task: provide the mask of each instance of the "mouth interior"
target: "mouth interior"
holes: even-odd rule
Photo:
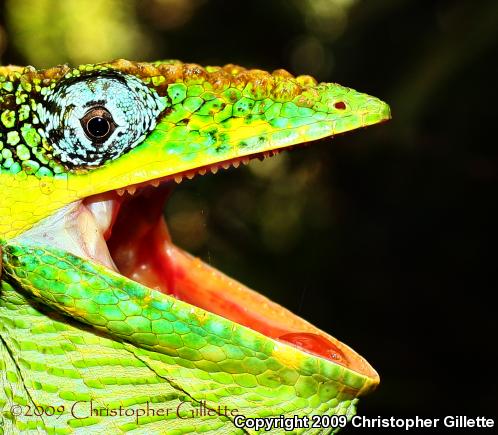
[[[108,192],[85,199],[84,204],[94,215],[100,235],[107,244],[112,261],[106,265],[132,280],[259,332],[272,339],[288,344],[305,352],[322,357],[370,377],[372,370],[367,362],[347,346],[281,306],[201,261],[172,243],[163,214],[164,207],[173,189],[174,182],[169,181],[159,184],[155,181],[153,186],[130,187],[125,190]]]

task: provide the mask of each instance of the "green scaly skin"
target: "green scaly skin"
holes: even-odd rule
[[[110,64],[86,65],[73,69],[63,66],[46,71],[0,67],[0,191],[0,248],[2,255],[0,306],[0,432],[9,433],[171,433],[245,433],[232,424],[235,413],[249,417],[326,415],[354,415],[358,396],[372,390],[379,381],[375,371],[359,356],[342,344],[365,369],[363,373],[272,339],[253,330],[131,280],[89,258],[85,258],[32,237],[30,231],[71,204],[92,195],[175,175],[226,161],[248,157],[384,121],[389,118],[389,107],[380,100],[334,84],[318,84],[308,76],[293,77],[285,72],[248,71],[236,66],[202,68],[173,61],[138,64],[117,60]],[[46,100],[64,85],[85,78],[109,77],[109,72],[138,80],[153,93],[145,105],[154,120],[131,148],[80,164],[60,145],[61,123],[56,134],[50,134],[50,119],[40,107],[52,114],[55,105],[63,103],[68,93],[58,93],[59,100],[48,104]],[[92,415],[90,407],[114,410],[110,415]],[[329,433],[330,429],[302,429],[298,433]],[[73,147],[79,133],[69,132],[69,147]],[[41,416],[33,412],[36,405],[45,411]],[[137,410],[155,410],[137,417]],[[127,129],[129,138],[139,123]],[[206,413],[205,409],[229,410]]]

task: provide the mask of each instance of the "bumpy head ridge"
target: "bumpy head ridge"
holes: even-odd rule
[[[283,118],[303,118],[307,113],[349,110],[346,103],[337,99],[337,90],[347,93],[348,89],[335,84],[334,95],[327,95],[326,85],[320,85],[310,76],[294,77],[283,69],[270,73],[256,69],[248,70],[236,65],[204,68],[198,65],[172,61],[141,63],[118,60],[110,63],[72,68],[66,65],[39,71],[31,67],[0,67],[0,158],[1,170],[16,174],[22,171],[29,175],[46,176],[61,174],[72,168],[99,166],[122,155],[142,142],[145,136],[154,129],[160,117],[168,115],[173,124],[189,124],[190,130],[195,131],[196,123],[205,122],[204,126],[243,116],[248,123],[262,119],[279,128]],[[194,114],[198,120],[191,120]]]

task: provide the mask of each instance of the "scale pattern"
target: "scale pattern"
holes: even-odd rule
[[[32,227],[35,223],[75,200],[128,185],[189,171],[193,173],[203,167],[229,160],[242,158],[341,133],[379,122],[389,117],[389,107],[379,99],[333,83],[319,84],[309,76],[294,77],[283,69],[270,73],[259,70],[249,70],[233,65],[203,68],[198,65],[171,61],[151,63],[136,63],[120,60],[110,63],[95,65],[82,65],[76,68],[64,66],[38,71],[31,67],[0,67],[0,184],[3,194],[0,200],[0,237],[12,238]],[[64,116],[57,114],[64,105],[60,91],[83,84],[90,77],[107,77],[120,78],[128,87],[119,94],[132,93],[122,101],[132,100],[144,108],[138,118],[134,115],[121,122],[119,146],[102,147],[85,142],[81,133],[72,131],[78,128],[78,121],[60,124]],[[80,94],[85,101],[92,89],[89,83]],[[52,121],[57,118],[59,127],[55,135]],[[137,86],[148,90],[136,93]],[[107,93],[102,85],[100,95]]]
[[[0,433],[169,433],[238,433],[226,415],[202,415],[202,408],[230,407],[247,416],[329,414],[354,415],[357,397],[375,388],[379,378],[371,367],[369,377],[321,358],[317,358],[217,316],[137,284],[101,266],[48,246],[33,246],[23,235],[45,217],[50,219],[64,207],[92,195],[150,181],[193,174],[261,154],[388,120],[390,107],[378,99],[332,83],[319,84],[309,76],[294,77],[285,71],[247,70],[235,65],[205,68],[176,61],[137,63],[122,60],[73,68],[66,65],[40,71],[30,67],[0,67],[0,246],[2,253],[0,300]],[[68,99],[66,89],[77,89],[86,103],[111,89],[106,77],[124,83],[116,101],[133,88],[144,104],[139,116],[120,124],[123,140],[118,147],[95,149],[77,133],[78,117],[68,124],[66,115],[79,103],[79,98]],[[173,410],[170,414],[138,416],[132,412],[147,407]],[[121,407],[132,415],[107,415],[88,413],[91,405],[110,412]],[[179,406],[187,413],[196,412],[196,418],[180,418],[174,411]],[[27,414],[27,407],[41,406],[45,415]],[[64,407],[57,417],[45,414],[51,408]],[[104,106],[110,98],[98,101]],[[71,412],[76,402],[81,407]]]
[[[31,82],[23,80],[23,76],[20,72],[16,71],[9,76],[0,74],[0,174],[5,173],[22,176],[29,176],[33,175],[39,178],[46,176],[64,176],[64,168],[55,160],[51,158],[50,152],[51,148],[47,141],[42,139],[43,125],[40,121],[37,111],[39,96],[42,91],[41,79],[35,79]]]

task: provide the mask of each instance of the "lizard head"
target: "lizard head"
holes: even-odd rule
[[[378,383],[378,374],[364,359],[346,345],[280,306],[193,257],[172,243],[162,211],[173,185],[183,179],[248,162],[251,158],[274,153],[292,146],[382,122],[390,118],[389,107],[378,99],[336,84],[319,84],[309,76],[294,77],[282,70],[269,73],[259,70],[248,70],[232,65],[203,68],[197,65],[177,62],[135,63],[120,60],[110,63],[73,68],[63,66],[41,71],[30,68],[0,67],[0,188],[0,238],[55,247],[100,264],[146,286],[205,310],[207,316],[219,315],[233,322],[234,328],[249,328],[262,340],[283,345],[274,347],[275,357],[291,366],[320,362],[340,371],[336,375],[348,380],[349,389],[366,392]]]

